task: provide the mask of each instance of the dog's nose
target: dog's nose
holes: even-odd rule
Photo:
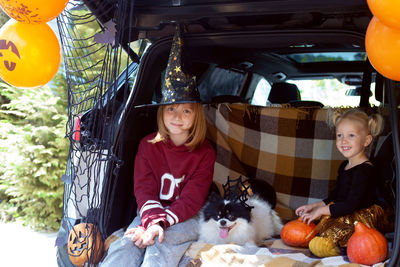
[[[221,226],[225,226],[227,222],[225,220],[221,220],[220,223]]]

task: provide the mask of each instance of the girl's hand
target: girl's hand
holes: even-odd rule
[[[142,237],[142,245],[145,246],[149,246],[154,244],[155,243],[155,239],[158,235],[158,239],[160,243],[163,241],[164,237],[164,229],[158,224],[154,224],[147,228]]]
[[[319,218],[320,217],[322,216],[317,214],[319,209],[317,209],[309,213],[303,213],[301,216],[301,220],[302,218],[303,223],[307,223],[308,225],[313,221]]]
[[[125,235],[132,235],[131,239],[138,248],[146,248],[146,247],[154,244],[155,243],[155,239],[158,235],[158,238],[160,243],[163,241],[164,237],[164,231],[163,229],[160,225],[156,224],[152,225],[145,230],[141,227],[131,228],[133,229],[128,229],[125,233]]]
[[[311,212],[307,213],[303,213],[301,216],[303,222],[309,224],[313,221],[318,219],[323,215],[331,215],[330,212],[329,207],[327,204],[326,206],[318,207],[312,210]]]
[[[301,216],[304,214],[309,213],[313,208],[311,204],[310,205],[306,205],[300,206],[300,207],[296,209],[295,214],[300,217]]]
[[[322,201],[317,202],[312,204],[309,204],[301,206],[300,207],[296,209],[295,214],[300,217],[306,214],[306,213],[310,213],[315,210],[321,207],[325,207],[327,205]]]
[[[125,235],[132,235],[131,239],[136,245],[137,241],[138,243],[142,243],[142,237],[145,231],[143,227],[136,227],[134,228],[128,229],[125,233]]]

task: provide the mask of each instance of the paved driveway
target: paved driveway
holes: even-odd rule
[[[22,226],[22,224],[18,222],[6,223],[0,222],[0,235],[1,239],[0,246],[0,266],[9,267],[7,266],[18,267],[22,266],[39,267],[57,267],[56,256],[56,250],[54,246],[56,235],[56,233],[42,233],[36,232],[27,227]]]

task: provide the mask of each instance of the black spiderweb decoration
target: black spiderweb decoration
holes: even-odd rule
[[[134,24],[133,18],[133,0],[88,0],[84,1],[71,1],[61,15],[57,19],[58,30],[63,54],[63,60],[68,87],[68,122],[66,128],[66,137],[70,140],[70,144],[67,168],[65,175],[61,178],[64,183],[63,214],[61,226],[56,242],[59,251],[66,251],[68,236],[74,226],[80,223],[87,223],[94,224],[96,231],[100,231],[102,239],[106,238],[105,233],[107,226],[111,203],[116,193],[111,183],[116,183],[110,177],[117,172],[123,161],[116,156],[114,142],[124,109],[130,98],[132,85],[139,61],[138,55],[142,54],[145,46],[145,41],[131,42],[130,31],[123,30]],[[67,255],[58,257],[59,265],[71,266]],[[90,265],[94,260],[93,256],[88,254],[86,260]],[[98,238],[98,234],[91,234],[92,238]]]
[[[228,199],[234,201],[240,201],[245,207],[250,209],[254,207],[250,206],[246,203],[250,196],[252,191],[250,183],[246,180],[242,180],[242,175],[235,179],[231,179],[228,175],[226,183],[222,185],[224,192],[224,196],[223,194],[224,199]]]

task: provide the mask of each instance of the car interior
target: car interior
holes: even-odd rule
[[[118,230],[127,226],[137,214],[137,208],[133,190],[134,161],[140,140],[148,134],[157,130],[156,116],[158,107],[154,104],[159,102],[174,30],[175,17],[179,16],[184,27],[184,69],[195,76],[207,119],[208,137],[217,154],[214,182],[220,187],[228,176],[261,179],[271,184],[277,192],[277,211],[285,223],[295,218],[294,208],[322,197],[335,186],[337,168],[344,158],[335,150],[335,134],[326,119],[333,109],[361,108],[369,114],[379,111],[385,119],[384,130],[371,145],[368,151],[371,160],[382,173],[376,194],[388,215],[390,225],[385,234],[391,251],[398,253],[395,234],[396,214],[396,180],[397,172],[395,143],[393,137],[397,132],[392,106],[400,100],[400,90],[388,91],[393,86],[400,88],[398,83],[390,83],[372,67],[365,51],[365,30],[371,15],[365,4],[360,1],[350,1],[350,7],[363,7],[355,12],[341,1],[330,1],[331,6],[315,0],[314,7],[301,12],[303,6],[297,1],[271,1],[267,7],[260,0],[242,9],[239,1],[214,1],[228,6],[233,10],[239,9],[243,13],[240,17],[229,13],[216,16],[218,10],[212,3],[202,4],[196,0],[176,2],[177,10],[162,1],[153,1],[156,7],[150,7],[146,1],[135,1],[136,27],[127,27],[121,38],[129,44],[123,48],[132,62],[93,107],[80,117],[80,149],[86,152],[93,148],[113,154],[105,169],[102,179],[102,200],[96,209],[96,219],[105,240]],[[104,12],[114,4],[112,0],[104,1],[86,0],[86,4],[103,26],[112,16],[112,11]],[[143,53],[139,56],[131,51],[136,43]],[[190,16],[185,13],[195,7],[197,14]],[[271,7],[283,9],[288,12],[272,12]]]
[[[293,33],[283,34],[279,38],[274,34],[276,43],[270,44],[269,32],[256,32],[252,34],[247,34],[245,41],[236,39],[234,43],[230,36],[208,36],[200,34],[187,35],[185,42],[185,58],[189,64],[184,65],[189,70],[196,75],[200,94],[205,105],[228,103],[251,104],[255,96],[255,91],[262,78],[269,84],[270,90],[269,95],[264,96],[265,102],[259,105],[263,107],[280,106],[299,108],[321,108],[325,106],[322,102],[310,99],[304,100],[297,85],[285,81],[314,80],[320,81],[325,79],[334,80],[351,88],[366,86],[370,90],[376,90],[375,95],[383,95],[382,85],[373,88],[362,79],[369,79],[373,81],[380,76],[373,72],[362,48],[363,39],[357,36],[345,39],[350,43],[342,42],[334,44],[329,38],[314,37],[314,42],[311,41],[314,34],[311,30],[308,34],[303,33],[299,36]],[[169,52],[171,39],[165,38],[149,48],[142,60],[142,67],[137,74],[136,83],[137,90],[135,98],[124,108],[126,116],[121,120],[118,142],[119,152],[125,164],[120,167],[119,172],[121,183],[118,187],[119,198],[112,201],[118,209],[112,208],[112,213],[119,214],[110,218],[119,218],[117,222],[110,222],[109,233],[129,222],[136,213],[136,206],[125,204],[134,202],[133,192],[129,189],[132,185],[133,161],[139,140],[148,133],[156,130],[156,107],[140,107],[146,103],[157,103],[161,96],[161,83],[163,78]],[[370,107],[369,99],[371,92],[364,96],[345,96],[346,90],[341,93],[342,98],[356,98],[355,106]],[[312,45],[306,46],[296,46],[295,43],[303,43],[307,40]],[[379,102],[382,107],[386,105],[383,97]],[[294,40],[294,43],[287,44],[287,39]],[[304,63],[297,56],[302,54]],[[331,97],[329,90],[326,97]],[[84,116],[81,124],[85,124]],[[302,90],[307,92],[307,87]]]

